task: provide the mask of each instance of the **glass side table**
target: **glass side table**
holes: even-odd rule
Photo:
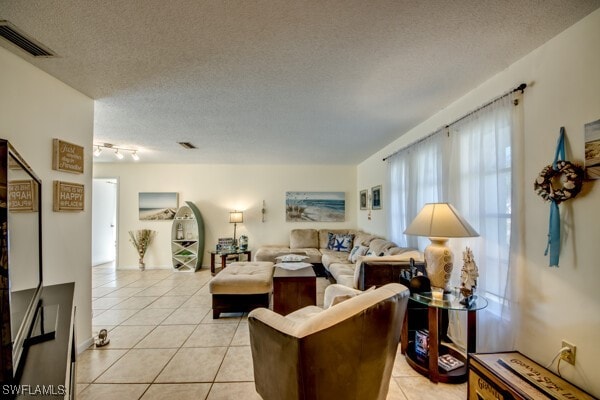
[[[461,298],[449,293],[444,295],[442,300],[434,300],[430,291],[411,295],[409,301],[413,301],[428,307],[429,357],[419,355],[415,350],[414,339],[409,342],[408,325],[408,309],[405,315],[405,319],[403,324],[401,342],[401,353],[405,355],[408,364],[414,369],[423,375],[428,377],[432,382],[457,383],[465,382],[467,378],[467,361],[461,353],[441,343],[441,336],[439,330],[442,310],[451,310],[461,312],[467,312],[467,353],[476,353],[476,312],[488,306],[487,299],[479,295],[475,295],[468,307],[460,303]],[[444,354],[450,354],[465,364],[451,371],[447,371],[438,366],[438,357]]]
[[[241,250],[221,252],[214,251],[210,251],[211,263],[210,268],[211,266],[211,275],[215,275],[216,268],[215,261],[216,256],[220,256],[221,260],[221,267],[222,269],[226,267],[227,256],[238,256],[238,260],[240,255],[247,255],[247,261],[251,261],[251,250],[247,249],[248,250]]]

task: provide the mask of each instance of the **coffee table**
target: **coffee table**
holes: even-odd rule
[[[273,277],[273,310],[282,315],[286,315],[296,310],[309,305],[316,305],[316,275],[312,266],[296,270],[290,270],[279,267],[276,267]]]

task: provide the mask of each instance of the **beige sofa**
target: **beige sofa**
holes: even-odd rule
[[[402,248],[390,241],[365,232],[347,229],[293,229],[290,233],[290,241],[289,246],[265,246],[258,249],[255,253],[255,261],[264,261],[277,262],[276,257],[288,254],[300,254],[309,257],[304,261],[316,264],[322,264],[325,269],[336,282],[352,288],[363,289],[361,282],[369,281],[369,264],[388,264],[401,263],[407,266],[411,258],[418,262],[423,262],[423,254],[412,248]],[[347,249],[349,251],[340,251],[339,242],[333,249],[330,245],[331,235],[353,235],[352,242]]]

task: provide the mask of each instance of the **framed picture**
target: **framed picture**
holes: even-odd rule
[[[345,221],[345,192],[286,192],[286,222],[341,222]]]
[[[359,193],[359,197],[360,209],[362,210],[366,210],[367,208],[367,206],[368,196],[366,188],[365,190],[361,190]]]
[[[600,179],[600,119],[585,125],[585,165],[586,177],[589,179]]]
[[[382,208],[382,202],[381,193],[382,187],[383,186],[379,185],[378,186],[372,187],[372,209],[374,210],[378,210]]]
[[[139,220],[153,220],[157,221],[162,220],[173,220],[178,208],[178,192],[139,192]]]

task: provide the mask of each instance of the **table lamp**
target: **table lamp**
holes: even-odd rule
[[[234,212],[230,212],[229,222],[234,224],[234,236],[233,244],[237,249],[236,231],[237,223],[243,223],[243,212],[239,211],[232,211]]]
[[[404,232],[405,234],[410,235],[429,237],[431,244],[425,248],[424,253],[426,264],[427,273],[432,287],[446,288],[450,279],[453,266],[453,256],[451,251],[447,244],[448,238],[469,237],[477,237],[479,235],[450,203],[427,203],[422,209]]]

